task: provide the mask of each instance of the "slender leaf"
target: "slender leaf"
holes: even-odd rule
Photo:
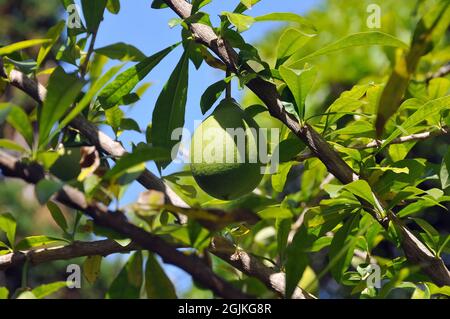
[[[122,174],[127,170],[133,167],[149,161],[167,161],[170,157],[170,153],[165,149],[160,148],[156,147],[146,146],[136,148],[132,153],[127,154],[123,156],[116,162],[115,166],[104,175],[104,179],[108,180],[116,178]]]
[[[49,39],[33,39],[31,40],[27,40],[19,42],[6,46],[0,48],[0,56],[2,56],[7,55],[20,50],[39,45],[51,42],[53,40]]]
[[[186,53],[184,53],[181,58],[159,96],[156,103],[152,119],[152,138],[154,146],[164,148],[170,151],[179,141],[181,137],[177,140],[172,139],[172,132],[176,129],[184,126],[184,121],[188,87],[188,57]],[[168,163],[161,166],[166,167]]]
[[[9,213],[2,213],[4,214],[0,214],[0,230],[6,233],[6,237],[8,240],[9,244],[11,248],[14,248],[16,231],[17,224],[15,218]]]
[[[104,88],[99,95],[99,100],[103,108],[107,109],[116,106],[124,96],[128,95],[143,78],[170,52],[177,46],[177,44],[169,47],[143,60],[136,65],[117,76],[115,80]]]
[[[442,162],[440,170],[440,178],[442,189],[447,189],[450,185],[450,148],[448,148],[446,153],[442,161]]]
[[[408,47],[405,43],[394,37],[388,34],[382,32],[376,31],[370,31],[366,32],[357,33],[347,36],[308,55],[297,60],[296,59],[296,55],[292,56],[286,63],[289,67],[293,68],[297,68],[302,67],[306,60],[333,52],[357,46],[361,46],[378,45],[396,47],[407,49]]]
[[[68,241],[64,239],[55,237],[40,235],[42,236],[33,236],[27,237],[18,242],[16,246],[15,247],[16,250],[27,250],[33,248],[52,245],[64,243],[67,243]]]
[[[202,113],[203,114],[204,114],[209,111],[209,110],[219,98],[225,90],[227,85],[227,83],[231,79],[224,79],[226,80],[221,80],[213,84],[206,89],[201,98],[200,102],[200,106]]]
[[[145,274],[145,286],[148,298],[153,299],[176,299],[177,297],[174,286],[170,280],[153,254],[149,253],[146,265]]]
[[[114,299],[135,299],[139,298],[143,279],[143,265],[142,252],[138,251],[131,255],[131,256],[116,278],[114,280],[109,289],[107,294],[107,298]]]
[[[67,232],[68,228],[67,222],[64,215],[58,205],[53,202],[49,201],[47,204],[47,208],[48,208],[52,217],[58,226],[65,232]]]
[[[64,281],[60,281],[62,282],[56,282],[39,286],[35,288],[31,291],[36,298],[41,299],[55,293],[63,288],[67,287],[67,283]]]
[[[95,50],[96,53],[106,56],[111,59],[114,59],[123,61],[127,61],[140,62],[146,58],[145,54],[140,51],[139,49],[132,45],[121,42],[113,44]]]
[[[54,125],[63,115],[73,103],[83,87],[83,83],[78,78],[75,74],[67,74],[61,67],[57,67],[50,78],[47,90],[47,96],[43,104],[39,117],[39,145],[41,146],[46,144],[51,130]]]
[[[50,42],[46,43],[44,43],[40,50],[38,54],[37,61],[37,67],[39,67],[42,63],[51,50],[54,45],[56,44],[60,37],[65,27],[66,23],[63,19],[62,21],[58,22],[55,26],[51,27],[47,33],[47,38],[52,40]]]
[[[100,23],[103,19],[104,12],[107,4],[107,0],[81,0],[82,7],[84,16],[86,21],[87,30],[91,33],[95,33],[98,29]]]

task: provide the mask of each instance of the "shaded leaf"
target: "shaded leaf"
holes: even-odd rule
[[[14,216],[9,213],[2,213],[4,214],[0,214],[0,230],[1,230],[6,233],[6,237],[8,240],[9,244],[11,248],[14,248],[16,231],[17,224],[15,219]]]
[[[55,293],[61,289],[67,286],[67,284],[64,280],[60,282],[56,282],[39,286],[33,289],[31,292],[36,298],[41,299]]]
[[[58,226],[65,232],[67,232],[68,228],[67,222],[64,215],[58,205],[51,201],[50,200],[47,204],[47,208],[48,208],[52,217]]]
[[[62,186],[63,186],[60,182],[44,179],[43,179],[36,184],[35,189],[35,193],[39,203],[43,205],[47,203],[54,194],[61,190]]]
[[[61,118],[75,100],[84,85],[75,74],[67,74],[61,67],[57,67],[50,78],[47,88],[47,95],[39,115],[39,145],[42,146],[48,141],[48,137],[54,124]]]
[[[145,288],[147,293],[147,297],[151,299],[176,299],[177,297],[174,286],[164,271],[154,255],[150,252],[146,263],[145,276]]]
[[[107,0],[81,0],[82,7],[84,16],[86,21],[87,30],[91,33],[93,33],[97,31],[100,23],[103,19],[104,12],[107,4]]]
[[[100,273],[102,259],[103,257],[99,255],[94,255],[96,256],[87,256],[83,264],[83,273],[87,281],[91,284],[95,283]]]
[[[188,80],[188,57],[186,53],[184,53],[181,58],[159,96],[156,103],[152,118],[152,132],[151,132],[153,144],[154,146],[164,148],[170,151],[181,140],[181,136],[176,140],[172,139],[172,134],[175,129],[184,127],[186,100],[187,102]],[[166,164],[161,164],[164,168],[170,161]]]
[[[108,291],[106,297],[110,299],[135,299],[139,298],[142,284],[143,276],[143,265],[142,252],[138,251],[133,253],[129,259],[116,278],[115,278]]]
[[[110,45],[96,49],[95,52],[102,55],[106,56],[111,59],[115,59],[123,61],[129,61],[140,62],[146,58],[145,54],[140,51],[139,49],[132,45],[121,42]]]

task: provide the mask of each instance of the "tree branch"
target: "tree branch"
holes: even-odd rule
[[[285,111],[275,85],[257,77],[247,83],[247,87],[255,93],[266,105],[271,115],[279,119],[295,134],[308,145],[312,153],[321,160],[328,170],[332,174],[343,184],[347,184],[360,178],[353,170],[323,138],[318,132],[308,125],[300,125],[296,119]],[[438,285],[450,285],[450,273],[441,258],[433,257],[432,252],[418,240],[394,214],[388,211],[387,216],[399,230],[402,235],[402,246],[408,259],[412,262],[422,267],[425,273]],[[210,48],[225,64],[230,72],[237,73],[238,68],[236,51],[223,39],[218,37],[212,28],[204,24],[192,23],[189,27],[195,39]],[[190,18],[192,6],[184,0],[164,0],[166,4],[183,19]],[[387,222],[382,216],[373,216],[385,227],[389,227]],[[252,71],[248,65],[244,65],[248,70]]]
[[[230,264],[247,275],[252,276],[256,273],[260,274],[258,278],[270,289],[275,291],[279,296],[284,297],[285,293],[286,275],[282,272],[277,272],[263,264],[259,259],[252,256],[241,249],[235,247],[222,237],[215,237],[213,240],[209,250],[217,256],[225,260],[230,260]],[[299,287],[297,287],[292,296],[293,299],[315,299],[317,298]]]
[[[93,256],[95,255],[106,256],[117,253],[125,253],[139,249],[139,246],[133,243],[123,247],[113,240],[106,239],[92,242],[83,242],[77,241],[69,245],[49,248],[15,252],[1,256],[0,257],[0,271],[6,270],[7,268],[14,267],[21,265],[28,260],[32,265],[36,265],[57,260],[66,260],[80,257]]]
[[[65,184],[62,189],[54,195],[55,200],[67,206],[80,211],[93,218],[94,222],[102,226],[107,227],[131,239],[143,248],[158,254],[166,263],[172,264],[188,272],[193,278],[204,286],[210,289],[223,298],[247,298],[250,297],[216,275],[201,259],[194,255],[187,255],[179,251],[159,237],[147,232],[141,228],[128,222],[124,214],[119,211],[111,211],[102,204],[94,201],[88,201],[83,193],[76,189]],[[0,166],[5,176],[20,178],[30,183],[35,184],[46,178],[43,168],[39,165],[34,163],[30,164],[23,163],[4,152],[0,150]]]
[[[110,137],[102,132],[94,125],[80,115],[75,118],[70,124],[71,127],[79,131],[81,135],[87,139],[100,151],[115,157],[121,157],[127,152],[120,143],[111,139]],[[45,99],[47,92],[46,88],[39,83],[32,80],[19,71],[13,69],[8,76],[4,71],[2,65],[2,61],[0,58],[0,72],[3,70],[2,76],[9,79],[10,83],[14,86],[26,93],[41,105]],[[189,207],[165,182],[146,169],[137,180],[147,189],[159,191],[165,194],[167,202],[180,207]],[[260,271],[264,268],[262,267],[252,269],[252,271],[247,273],[250,276],[260,279],[261,281],[265,281],[267,271]],[[224,259],[224,261],[230,264],[234,263],[237,266],[236,260]],[[278,287],[268,287],[277,292]],[[244,269],[237,268],[242,271]]]

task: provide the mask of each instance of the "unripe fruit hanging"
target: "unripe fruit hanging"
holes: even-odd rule
[[[255,121],[247,116],[236,102],[232,99],[224,99],[210,116],[196,129],[191,142],[191,171],[198,185],[208,194],[218,199],[229,200],[235,199],[253,191],[259,184],[263,176],[260,169],[264,166],[259,162],[258,149],[258,126]]]

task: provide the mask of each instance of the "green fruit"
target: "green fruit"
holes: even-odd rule
[[[253,191],[259,184],[263,176],[261,170],[263,166],[259,161],[257,147],[258,126],[254,120],[248,117],[233,99],[224,99],[215,110],[195,131],[191,143],[191,171],[198,185],[208,194],[218,199],[229,200],[235,199]],[[237,138],[233,136],[230,130],[246,134]],[[253,128],[253,133],[249,130]]]

